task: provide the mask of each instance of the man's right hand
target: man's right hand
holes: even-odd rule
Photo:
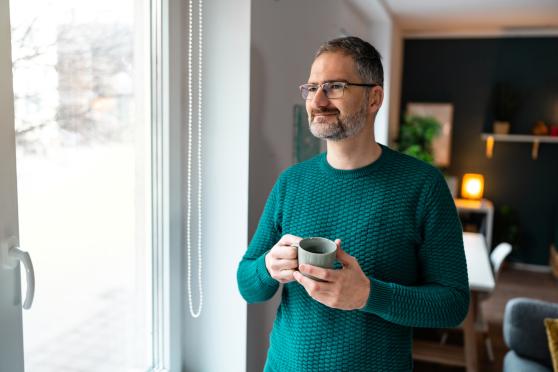
[[[297,249],[294,245],[299,243],[302,238],[293,235],[285,234],[278,242],[266,255],[265,258],[266,267],[271,277],[281,283],[287,283],[295,280],[293,276],[294,271],[298,268]]]

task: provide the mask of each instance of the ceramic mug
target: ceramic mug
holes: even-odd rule
[[[333,268],[336,257],[337,246],[335,242],[325,238],[319,237],[303,238],[298,244],[294,245],[297,249],[299,267],[302,263],[329,269]],[[312,279],[319,281],[324,281],[307,274],[302,274]]]

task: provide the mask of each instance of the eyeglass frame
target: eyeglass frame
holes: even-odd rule
[[[345,89],[349,86],[354,86],[367,87],[372,88],[377,86],[381,86],[380,84],[370,83],[356,83],[345,81],[327,81],[321,84],[313,83],[305,83],[300,85],[299,88],[302,97],[305,101],[312,100],[315,96],[320,88],[321,88],[325,95],[329,99],[338,99],[343,97]],[[334,84],[343,84],[341,96],[332,98],[330,98],[328,94],[329,90],[324,86],[329,85]],[[308,98],[309,94],[308,93],[305,99],[303,92],[304,87],[308,86],[313,86],[317,88],[312,98]]]

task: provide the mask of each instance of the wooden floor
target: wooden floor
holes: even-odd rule
[[[509,267],[505,267],[497,278],[495,291],[482,303],[481,307],[484,318],[488,322],[489,333],[493,347],[495,358],[494,362],[489,361],[487,356],[485,347],[480,345],[482,341],[479,340],[479,346],[481,365],[481,371],[501,371],[503,358],[508,349],[503,341],[502,330],[502,322],[506,303],[509,299],[517,297],[526,297],[544,300],[558,303],[558,280],[549,273],[542,273],[523,270]],[[425,363],[415,362],[415,371],[434,372],[464,371],[465,368],[444,366]],[[450,334],[450,338],[454,337],[458,338],[460,336],[456,331],[455,335]]]

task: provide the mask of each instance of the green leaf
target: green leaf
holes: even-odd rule
[[[400,127],[400,133],[398,143],[398,147],[399,151],[416,158],[432,164],[434,159],[432,149],[432,141],[441,133],[441,125],[437,119],[433,117],[425,117],[413,115],[404,115],[403,119],[403,123]]]

